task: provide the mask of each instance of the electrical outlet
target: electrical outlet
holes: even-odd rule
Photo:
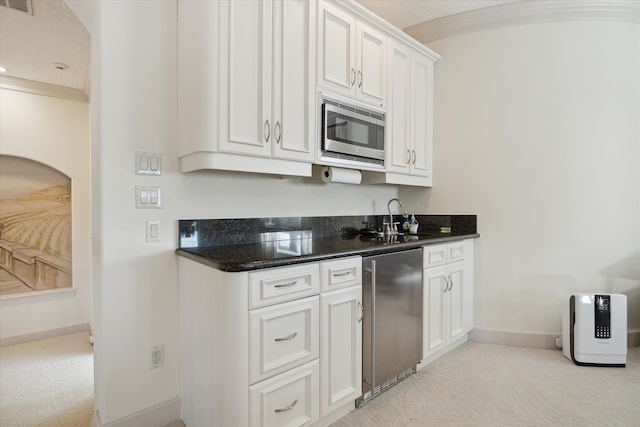
[[[164,345],[160,345],[153,347],[153,348],[151,352],[151,365],[150,369],[158,368],[159,367],[163,366],[164,362]]]
[[[555,340],[555,344],[556,348],[561,349],[563,348],[563,338],[561,337],[556,337]]]

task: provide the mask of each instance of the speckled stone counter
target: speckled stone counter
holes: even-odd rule
[[[179,220],[179,248],[175,251],[179,255],[223,271],[232,272],[245,271],[317,261],[346,256],[359,255],[363,256],[409,249],[428,244],[478,237],[475,215],[416,215],[419,225],[418,234],[382,238],[361,231],[365,229],[381,230],[383,215],[375,216],[303,217],[280,217],[264,218]],[[394,216],[394,221],[400,221],[399,217]]]

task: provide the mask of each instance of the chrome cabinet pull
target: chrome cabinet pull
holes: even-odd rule
[[[270,124],[268,118],[265,122],[264,129],[264,133],[266,142],[269,142],[269,140],[271,133]]]
[[[357,320],[358,323],[361,323],[364,317],[364,308],[360,301],[358,301],[357,304],[360,310],[360,315],[358,319]]]
[[[296,337],[297,336],[297,332],[294,332],[294,333],[285,337],[275,338],[274,341],[276,342],[287,341],[292,339]]]
[[[412,150],[413,156],[413,160],[412,164],[415,165],[417,156],[416,155],[415,150]]]
[[[359,82],[358,87],[361,88],[362,88],[363,78],[362,72],[359,69],[358,74],[359,78]]]
[[[356,77],[356,73],[355,69],[352,68],[351,70],[352,76],[351,86],[353,86],[355,85]]]
[[[293,403],[288,406],[284,408],[279,408],[274,411],[276,413],[280,413],[288,411],[292,409],[296,406],[298,400],[297,399],[293,401]]]
[[[282,137],[282,129],[279,121],[277,121],[276,124],[277,134],[276,139],[276,143],[279,143]]]
[[[348,272],[340,273],[333,273],[333,276],[336,277],[342,277],[346,276],[350,274],[350,271],[346,271]]]
[[[407,148],[408,159],[406,163],[408,166],[411,162],[411,157],[412,159],[411,151],[408,149]]]
[[[278,284],[273,287],[277,288],[282,288],[294,286],[297,282],[298,281],[294,281],[290,282],[282,284]]]
[[[445,288],[443,292],[443,293],[447,293],[445,292],[449,291],[449,286],[450,286],[448,278],[445,276],[443,276],[443,279],[445,282],[446,287]]]
[[[449,280],[450,284],[449,291],[451,291],[453,287],[453,280],[451,276],[451,274],[449,274]]]

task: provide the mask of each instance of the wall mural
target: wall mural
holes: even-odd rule
[[[0,155],[0,296],[26,292],[72,287],[71,190],[71,179],[59,171],[38,162],[15,156]]]

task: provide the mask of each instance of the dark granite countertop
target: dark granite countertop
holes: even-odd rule
[[[182,248],[177,250],[177,254],[220,270],[230,272],[246,271],[272,267],[285,266],[300,263],[318,261],[347,256],[359,255],[364,256],[410,249],[429,244],[479,237],[479,234],[434,233],[425,235],[410,235],[400,236],[392,243],[382,238],[371,238],[367,236],[357,236],[350,239],[337,237],[311,238],[304,238],[257,243],[242,244],[213,247]]]
[[[385,238],[359,233],[360,223],[377,229],[382,217],[346,217],[266,218],[219,220],[179,220],[181,247],[175,251],[179,255],[223,271],[236,272],[268,268],[356,255],[364,256],[410,249],[425,245],[478,237],[476,230],[476,217],[471,215],[455,216],[436,216],[416,215],[421,225],[418,235],[404,235]]]

